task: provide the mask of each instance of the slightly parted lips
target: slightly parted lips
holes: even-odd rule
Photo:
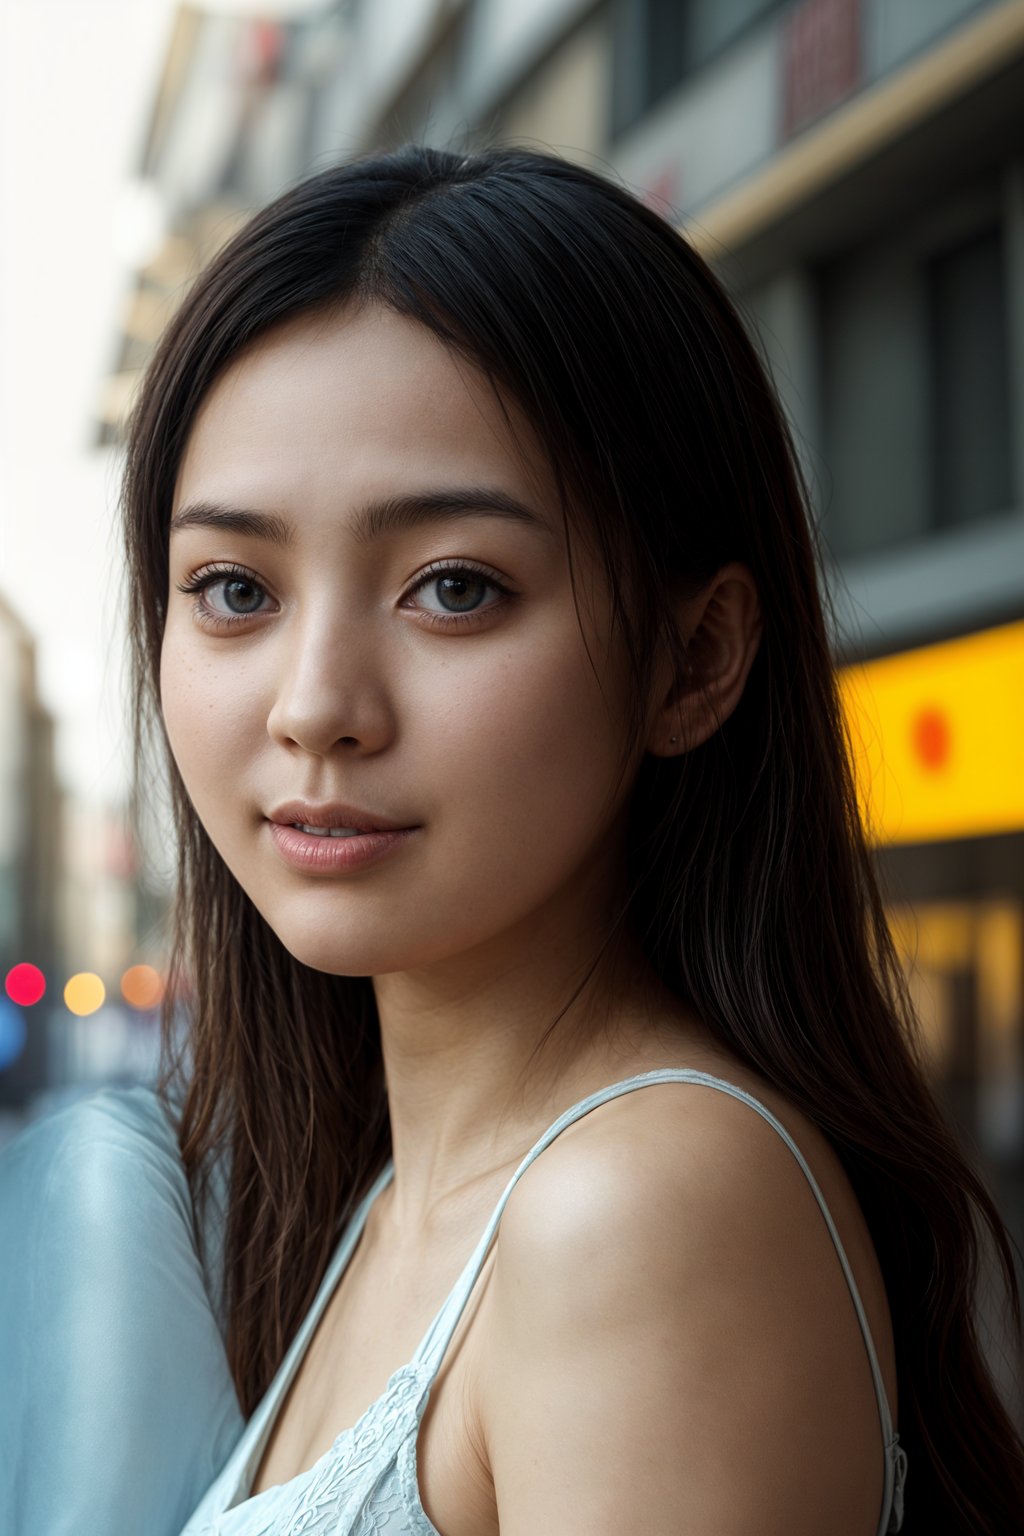
[[[350,805],[335,803],[318,805],[297,801],[283,803],[268,814],[268,820],[288,825],[299,824],[316,827],[351,828],[361,831],[389,831],[410,829],[413,824],[402,822]]]

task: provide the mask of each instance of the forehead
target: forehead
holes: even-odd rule
[[[191,429],[179,470],[175,504],[195,494],[314,504],[397,490],[421,490],[432,481],[501,482],[512,491],[539,497],[552,513],[557,505],[557,491],[548,461],[531,427],[515,403],[503,397],[511,428],[484,372],[451,352],[426,327],[382,307],[366,306],[356,310],[298,317],[262,337],[229,365],[204,399]]]

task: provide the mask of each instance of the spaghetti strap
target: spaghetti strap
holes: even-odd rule
[[[767,1107],[742,1088],[710,1074],[692,1069],[664,1068],[639,1074],[594,1092],[569,1108],[546,1130],[522,1160],[502,1194],[478,1244],[441,1309],[435,1317],[414,1356],[413,1365],[422,1367],[427,1385],[433,1381],[491,1245],[507,1201],[520,1177],[544,1150],[569,1125],[613,1098],[656,1082],[684,1082],[713,1088],[746,1103],[768,1122],[788,1146],[812,1189],[835,1247],[852,1298],[868,1356],[881,1422],[885,1463],[882,1525],[877,1536],[900,1531],[903,1521],[903,1491],[906,1472],[906,1454],[893,1427],[891,1413],[866,1313],[842,1242],[829,1208],[804,1156],[785,1127]]]
[[[358,1203],[344,1228],[338,1245],[320,1284],[316,1295],[279,1366],[274,1379],[247,1421],[234,1454],[209,1489],[204,1503],[217,1495],[229,1479],[231,1483],[229,1498],[233,1500],[243,1482],[247,1488],[254,1475],[270,1437],[281,1403],[295,1376],[313,1334],[359,1239],[377,1195],[391,1182],[394,1172],[393,1159],[389,1159]]]

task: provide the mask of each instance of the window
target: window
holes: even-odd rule
[[[821,522],[830,550],[838,558],[857,557],[981,518],[1013,510],[1010,363],[1005,228],[996,185],[978,184],[960,197],[849,251],[820,270],[819,321],[824,463]]]
[[[786,0],[612,0],[613,48],[612,137],[624,131],[689,74],[702,68],[761,18],[780,8]]]
[[[1006,272],[1000,228],[993,228],[933,258],[927,270],[931,363],[932,505],[934,526],[946,527],[1007,508],[1012,500],[1010,394]]]

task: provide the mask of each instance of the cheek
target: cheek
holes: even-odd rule
[[[590,665],[578,630],[558,627],[539,645],[535,635],[528,646],[509,652],[495,667],[454,672],[440,699],[426,739],[435,743],[444,772],[446,811],[476,822],[482,835],[490,840],[529,832],[532,846],[545,831],[560,845],[597,830],[617,776],[621,729],[617,713],[621,704],[607,675],[603,676],[604,694]]]
[[[378,970],[441,959],[489,940],[555,900],[609,845],[605,833],[614,819],[621,735],[611,711],[620,702],[604,674],[605,700],[579,638],[562,631],[550,646],[531,642],[492,665],[451,663],[446,687],[420,690],[409,783],[421,786],[428,834],[417,870],[420,878],[390,889],[388,927],[404,958],[386,955]]]
[[[217,790],[228,791],[232,778],[224,772],[226,764],[245,754],[247,747],[246,721],[252,727],[252,703],[236,679],[234,685],[221,675],[215,660],[197,655],[194,647],[169,622],[161,649],[160,680],[163,720],[173,756],[187,788],[198,808],[207,795],[215,799]]]

